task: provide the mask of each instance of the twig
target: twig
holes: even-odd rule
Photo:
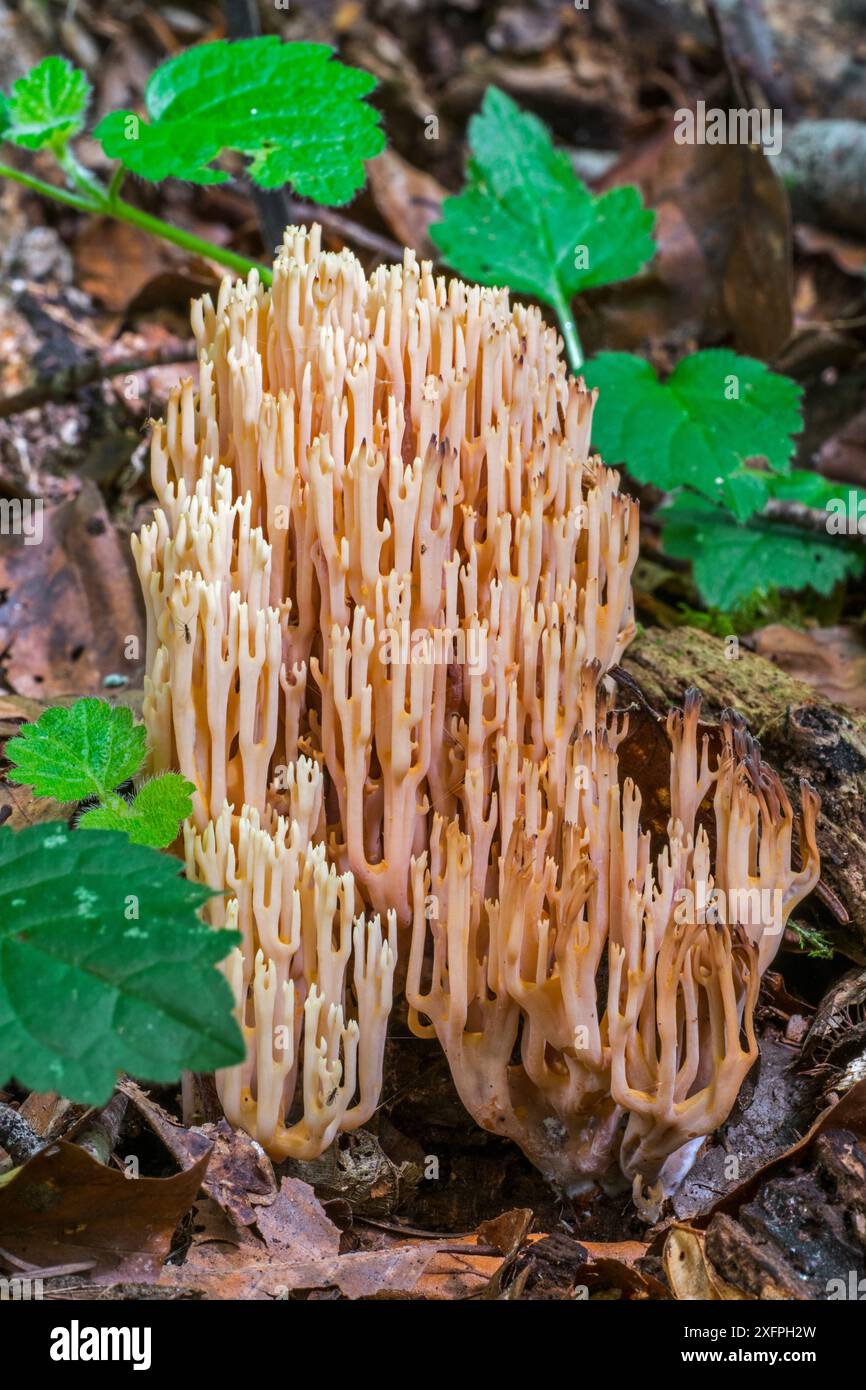
[[[761,516],[826,536],[829,534],[827,525],[828,513],[824,511],[793,500],[771,499],[766,503]],[[861,541],[866,540],[866,537],[858,536]]]
[[[39,1137],[19,1111],[5,1103],[0,1103],[0,1144],[5,1149],[16,1165],[22,1164],[34,1156],[43,1146],[44,1141]]]
[[[743,79],[748,78],[772,104],[782,109],[788,119],[797,120],[798,111],[791,84],[776,51],[773,34],[767,21],[762,0],[742,0],[737,4],[719,4],[717,0],[705,0],[708,16],[717,36],[723,61],[738,100],[744,107],[751,104]]]
[[[63,370],[51,377],[37,382],[17,393],[0,399],[0,420],[50,402],[59,403],[71,398],[82,388],[100,381],[157,367],[195,361],[193,343],[185,343],[175,348],[160,348],[151,352],[109,363],[96,359],[83,362]]]
[[[20,1259],[0,1246],[0,1260],[23,1277],[45,1279],[68,1276],[75,1273],[89,1271],[95,1267],[95,1260],[70,1264],[42,1267]]]
[[[352,241],[363,248],[383,257],[387,261],[402,263],[405,250],[399,243],[360,224],[332,209],[315,204],[307,204],[287,196],[285,203],[288,214],[287,223],[314,220],[346,241]]]
[[[108,1163],[118,1139],[128,1103],[125,1095],[118,1091],[78,1136],[76,1142],[98,1162],[104,1165]]]

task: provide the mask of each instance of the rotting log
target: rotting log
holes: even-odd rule
[[[705,716],[716,718],[726,707],[743,715],[769,763],[777,769],[796,808],[799,801],[799,778],[806,778],[822,797],[816,837],[822,857],[822,879],[818,895],[834,919],[833,943],[858,963],[866,963],[866,717],[826,700],[813,688],[787,675],[769,660],[693,628],[664,629],[645,630],[632,642],[615,674],[623,696],[638,694],[660,715],[681,702],[691,686],[703,696]]]

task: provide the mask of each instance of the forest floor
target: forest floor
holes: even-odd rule
[[[32,1182],[55,1182],[64,1198],[24,1244],[0,1169],[0,1274],[42,1273],[48,1297],[293,1297],[564,1298],[823,1297],[839,1269],[866,1275],[866,654],[863,584],[823,600],[773,599],[736,630],[744,664],[727,662],[716,616],[705,613],[684,567],[665,559],[648,524],[635,586],[641,633],[623,661],[619,691],[639,727],[698,686],[712,715],[729,703],[741,709],[791,791],[805,772],[823,793],[824,889],[803,906],[763,987],[758,1014],[761,1056],[725,1126],[707,1142],[683,1187],[649,1230],[624,1192],[571,1201],[550,1189],[515,1147],[478,1129],[461,1108],[439,1047],[412,1037],[398,1011],[388,1046],[382,1104],[372,1123],[312,1164],[271,1165],[255,1144],[220,1120],[202,1083],[196,1125],[182,1125],[179,1091],[122,1082],[107,1114],[96,1115],[54,1096],[2,1091],[45,1147],[29,1160]],[[390,149],[372,163],[368,188],[345,210],[313,209],[280,194],[258,205],[241,179],[219,187],[137,186],[140,205],[247,256],[265,259],[277,225],[320,216],[329,247],[350,246],[367,268],[401,257],[403,244],[433,256],[428,230],[444,197],[461,188],[467,120],[492,82],[544,119],[595,190],[632,180],[659,212],[659,253],[650,274],[583,297],[579,327],[585,346],[638,351],[662,369],[685,351],[724,342],[771,361],[805,387],[805,422],[797,464],[866,487],[866,236],[845,213],[771,197],[769,171],[745,172],[733,147],[676,147],[669,139],[672,111],[701,97],[724,105],[733,76],[760,83],[772,102],[800,118],[866,119],[862,6],[766,0],[759,34],[746,34],[702,3],[594,0],[590,17],[566,3],[504,4],[496,0],[340,0],[294,4],[266,18],[274,33],[332,43],[343,58],[375,73]],[[0,496],[44,499],[46,546],[0,548],[0,741],[50,703],[98,693],[138,706],[142,671],[117,670],[117,651],[144,623],[128,538],[150,515],[146,422],[162,413],[169,385],[196,369],[187,316],[189,298],[218,283],[218,268],[120,223],[85,219],[7,182],[0,187]],[[46,53],[63,52],[90,74],[97,110],[139,105],[148,73],[174,51],[226,32],[217,4],[8,6],[0,0],[0,89]],[[0,782],[1,812],[14,827],[41,819],[46,809],[20,789]],[[803,733],[802,710],[821,712],[821,739]],[[76,1243],[57,1237],[88,1212],[87,1233]],[[124,1185],[131,1163],[144,1182]]]

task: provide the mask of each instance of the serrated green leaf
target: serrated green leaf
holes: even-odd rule
[[[725,484],[752,458],[764,458],[772,471],[787,472],[794,449],[793,437],[802,427],[799,386],[791,379],[771,372],[760,362],[721,348],[699,352],[682,360],[663,385],[649,364],[627,353],[600,353],[585,365],[587,383],[600,389],[593,421],[593,442],[609,464],[624,463],[636,480],[669,490],[686,484],[713,501],[722,498],[741,515],[751,504],[762,505],[760,488],[742,486],[739,493]]]
[[[694,579],[704,603],[727,612],[757,593],[765,594],[772,589],[801,590],[809,586],[822,595],[829,594],[836,583],[864,571],[866,554],[840,537],[824,537],[757,515],[741,526],[727,510],[690,493],[681,493],[662,509],[662,547],[667,554],[692,561]]]
[[[299,195],[327,204],[345,204],[364,183],[364,162],[385,148],[377,112],[362,100],[376,85],[373,76],[332,59],[332,50],[325,45],[283,42],[276,35],[233,42],[219,41],[194,47],[169,60],[153,73],[144,92],[149,122],[128,111],[110,112],[93,132],[109,157],[119,159],[131,172],[155,182],[171,176],[201,184],[223,183],[229,175],[211,165],[223,150],[236,150],[250,157],[247,171],[254,182],[267,189],[290,184]]]
[[[655,213],[642,207],[639,191],[632,187],[616,188],[596,198],[575,174],[565,152],[556,150],[546,127],[494,86],[486,90],[481,112],[469,122],[469,142],[472,152],[463,193],[443,203],[443,221],[430,227],[431,235],[447,262],[463,276],[490,285],[506,285],[517,293],[530,294],[559,309],[581,290],[634,276],[656,250],[651,234]]]
[[[755,513],[763,509],[770,495],[769,481],[771,474],[750,469],[742,469],[725,479],[721,489],[721,499],[740,523],[744,522]]]
[[[183,1069],[208,1070],[233,1064],[243,1059],[244,1046],[232,1012],[232,990],[215,966],[239,939],[236,933],[213,930],[196,917],[210,891],[183,879],[176,860],[105,831],[77,832],[55,823],[0,832],[0,1083],[11,1077],[37,1091],[55,1091],[87,1105],[106,1101],[120,1070],[161,1083],[174,1081]]]
[[[112,797],[108,803],[85,812],[79,819],[79,828],[120,830],[126,833],[132,843],[160,848],[170,845],[177,836],[180,822],[192,812],[192,794],[195,789],[193,785],[177,773],[166,772],[144,782],[130,803],[119,797]]]
[[[57,707],[46,710],[35,723],[23,725],[19,735],[7,742],[4,753],[13,765],[7,775],[10,782],[32,786],[37,795],[51,797],[60,802],[79,800],[91,795],[104,795],[137,773],[146,754],[146,733],[143,725],[135,725],[131,711],[124,707],[113,708],[95,697],[77,700],[70,708]]]
[[[866,507],[866,490],[853,488],[850,484],[827,478],[818,473],[805,470],[794,470],[784,477],[773,477],[770,484],[770,495],[776,499],[796,501],[815,509],[826,510],[831,503],[849,505],[854,509]]]
[[[81,129],[89,101],[91,89],[85,74],[62,57],[48,56],[14,83],[9,98],[4,100],[6,123],[0,116],[0,132],[4,138],[19,146],[36,149],[54,141],[64,141]]]

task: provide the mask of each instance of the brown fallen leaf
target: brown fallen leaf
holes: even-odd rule
[[[508,1299],[535,1300],[589,1298],[619,1298],[642,1300],[663,1300],[669,1297],[667,1289],[656,1279],[639,1268],[638,1263],[647,1253],[648,1245],[640,1241],[596,1242],[577,1239],[561,1231],[555,1231],[547,1235],[530,1237],[515,1263],[515,1270],[503,1296]]]
[[[84,1113],[84,1108],[55,1093],[49,1092],[43,1093],[31,1092],[20,1105],[20,1113],[36,1134],[43,1138],[59,1137],[69,1128],[72,1123]]]
[[[792,323],[792,291],[790,269],[790,230],[787,197],[770,161],[761,149],[739,144],[718,145],[676,144],[672,122],[616,163],[603,177],[602,189],[636,181],[648,206],[657,210],[657,254],[648,272],[612,294],[609,290],[592,291],[587,299],[589,317],[585,336],[588,348],[633,349],[650,338],[693,348],[696,341],[711,342],[729,334],[737,351],[770,358],[788,338]]]
[[[724,1281],[707,1258],[705,1247],[706,1237],[704,1233],[685,1226],[676,1225],[668,1232],[662,1256],[666,1275],[676,1300],[734,1301],[747,1299],[748,1295]]]
[[[288,1162],[284,1171],[290,1176],[295,1176],[312,1184],[323,1201],[339,1199],[344,1200],[356,1215],[384,1218],[390,1215],[400,1204],[407,1192],[417,1187],[422,1175],[419,1165],[405,1161],[397,1165],[385,1153],[376,1136],[364,1129],[340,1136],[317,1160]]]
[[[388,149],[367,165],[371,193],[379,212],[399,242],[413,249],[423,258],[435,257],[437,251],[428,234],[429,225],[440,218],[442,201],[448,194],[435,178],[411,165],[393,150]]]
[[[230,1218],[240,1226],[252,1225],[258,1219],[260,1204],[273,1201],[277,1188],[272,1165],[260,1145],[244,1132],[233,1130],[226,1120],[188,1128],[178,1123],[129,1078],[121,1078],[117,1087],[134,1106],[182,1169],[189,1169],[207,1152],[210,1158],[202,1188]]]
[[[757,653],[772,661],[789,675],[817,689],[827,700],[861,710],[866,709],[866,642],[861,628],[853,624],[799,630],[780,623],[773,623],[756,631],[752,636]]]
[[[0,815],[4,816],[1,823],[12,829],[18,830],[34,824],[60,820],[68,820],[70,808],[49,798],[35,796],[30,788],[22,786],[16,786],[0,780]]]
[[[801,1065],[836,1068],[857,1056],[866,1046],[866,971],[854,967],[833,983],[820,1002],[802,1046]],[[831,1070],[831,1085],[835,1079]]]
[[[460,1239],[461,1250],[433,1248],[430,1252],[430,1261],[413,1289],[413,1296],[431,1301],[452,1301],[482,1298],[495,1282],[503,1264],[503,1256],[486,1253],[475,1254],[471,1247],[478,1239],[474,1236]]]
[[[407,1243],[393,1244],[383,1249],[340,1254],[340,1231],[325,1213],[312,1188],[301,1180],[284,1177],[274,1203],[258,1208],[256,1218],[261,1240],[248,1227],[231,1240],[207,1238],[194,1240],[182,1264],[166,1267],[158,1279],[158,1286],[197,1290],[203,1297],[213,1299],[281,1299],[298,1290],[338,1289],[347,1299],[410,1296],[435,1252],[430,1246]]]
[[[817,464],[819,471],[828,477],[847,483],[852,486],[861,488],[866,470],[866,410],[859,410],[824,439],[818,452]],[[840,486],[839,495],[846,497],[846,490]]]
[[[143,627],[138,589],[125,547],[118,538],[97,486],[85,479],[77,496],[42,510],[42,543],[26,545],[24,536],[5,537],[0,552],[0,588],[4,595],[0,608],[0,639],[6,681],[18,694],[50,700],[69,694],[101,694],[105,675],[120,672],[133,680],[144,658],[126,659],[128,649],[143,653]],[[137,647],[128,646],[130,637],[137,639]]]
[[[19,733],[22,723],[35,721],[46,707],[42,701],[11,694],[1,694],[0,699],[0,741]]]
[[[829,230],[801,223],[795,227],[794,235],[797,248],[808,255],[827,255],[844,274],[860,279],[866,272],[866,246],[862,242],[851,239]]]
[[[75,242],[74,252],[78,281],[81,288],[113,313],[126,313],[134,307],[144,307],[155,301],[163,307],[170,302],[185,309],[191,297],[212,288],[214,276],[202,262],[130,225],[107,218],[87,218]]]
[[[190,1209],[208,1166],[206,1154],[187,1171],[167,1178],[129,1178],[119,1170],[103,1166],[77,1145],[57,1140],[24,1164],[0,1188],[0,1249],[38,1269],[63,1264],[87,1265],[95,1282],[156,1279],[170,1249],[172,1236],[180,1218]]]

